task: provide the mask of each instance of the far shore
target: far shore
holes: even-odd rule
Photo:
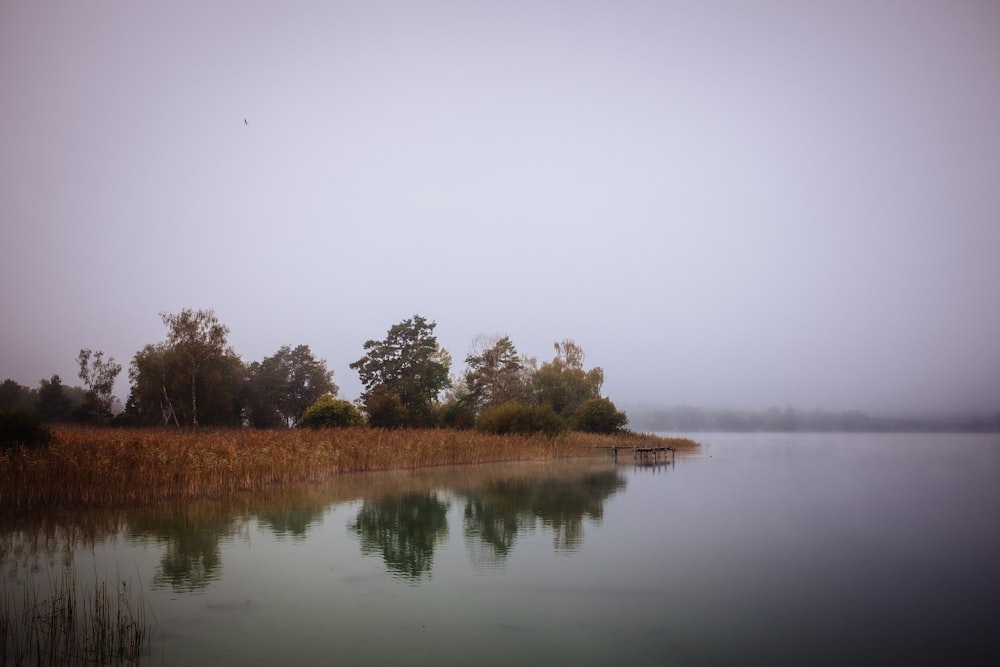
[[[693,440],[627,432],[605,435],[570,432],[554,437],[539,435],[493,435],[471,431],[444,429],[390,431],[364,428],[315,430],[191,429],[119,429],[60,426],[53,428],[53,440],[46,450],[9,450],[0,452],[0,516],[55,509],[148,505],[171,501],[229,497],[237,494],[327,479],[346,472],[423,468],[433,466],[610,456],[610,446],[668,447],[680,452],[699,449]]]

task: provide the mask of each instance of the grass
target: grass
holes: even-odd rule
[[[150,628],[146,620],[146,607],[141,594],[135,595],[120,581],[109,591],[107,582],[95,582],[92,594],[84,592],[81,598],[74,571],[66,570],[61,578],[49,582],[49,596],[41,596],[32,581],[25,585],[23,595],[19,596],[8,590],[6,579],[0,587],[0,665],[136,665],[149,650]]]
[[[389,431],[360,428],[353,429],[266,431],[253,430],[107,429],[61,426],[53,429],[53,441],[46,450],[0,451],[0,516],[63,508],[129,506],[159,503],[178,499],[223,498],[246,492],[327,479],[339,473],[509,461],[540,460],[608,455],[597,448],[611,444],[665,444],[679,450],[696,449],[698,445],[690,440],[631,433],[609,436],[573,432],[560,436],[505,436],[454,430]]]

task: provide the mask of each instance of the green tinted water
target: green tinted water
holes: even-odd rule
[[[205,503],[164,509],[77,515],[5,526],[1,555],[5,586],[15,592],[72,564],[80,578],[116,578],[142,589],[154,617],[149,664],[192,665],[352,664],[523,665],[926,664],[998,657],[990,636],[1000,585],[992,570],[1000,554],[1000,484],[1000,440],[995,436],[835,436],[699,435],[705,450],[667,466],[634,468],[628,460],[486,466],[347,476],[329,483],[226,503]]]

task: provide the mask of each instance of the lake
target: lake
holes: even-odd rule
[[[917,434],[693,434],[703,450],[656,466],[634,466],[631,459],[492,465],[341,476],[328,483],[239,499],[133,511],[91,512],[0,524],[0,566],[7,598],[20,599],[26,586],[41,586],[70,566],[83,587],[102,579],[141,593],[151,613],[150,665],[376,665],[687,665],[1000,664],[1000,648],[993,629],[1000,612],[1000,435]]]

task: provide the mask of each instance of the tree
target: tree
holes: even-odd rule
[[[628,422],[627,415],[623,412],[618,410],[612,401],[607,398],[592,398],[583,402],[573,415],[572,424],[574,429],[585,432],[609,434],[619,431]]]
[[[248,377],[248,418],[255,427],[282,426],[294,426],[306,409],[318,399],[328,393],[335,395],[338,389],[332,380],[332,372],[327,370],[325,360],[316,359],[307,345],[300,345],[293,349],[285,344],[273,355],[250,365]]]
[[[72,414],[72,401],[68,395],[58,375],[53,375],[49,380],[41,379],[38,391],[38,400],[37,415],[45,422],[57,422],[70,421]]]
[[[472,428],[475,424],[477,416],[477,410],[475,401],[465,382],[457,378],[453,378],[450,385],[445,391],[441,403],[438,407],[439,425],[448,428],[463,429]]]
[[[120,364],[116,363],[113,357],[108,357],[105,361],[103,351],[94,352],[85,348],[80,350],[77,360],[79,365],[79,376],[88,389],[89,396],[98,420],[102,422],[108,421],[112,415],[111,409],[114,398],[112,393],[115,381],[122,368]]]
[[[406,426],[417,427],[432,426],[434,417],[432,406],[440,391],[450,384],[449,371],[451,360],[447,352],[439,346],[433,332],[437,324],[417,315],[390,328],[385,339],[380,341],[369,340],[364,343],[365,356],[349,365],[357,371],[365,390],[361,398],[373,426],[388,427]],[[396,416],[386,422],[381,421],[385,406],[394,405],[398,401],[401,411],[394,409],[388,412]]]
[[[184,377],[178,370],[174,352],[163,343],[154,345],[148,344],[133,356],[129,370],[131,389],[126,406],[126,413],[137,416],[140,421],[162,420],[164,427],[172,421],[178,426],[180,416],[175,408],[175,403],[183,409],[179,398],[187,385]]]
[[[600,397],[600,389],[604,379],[603,370],[598,366],[586,372],[583,368],[584,354],[582,348],[571,340],[567,339],[553,344],[557,354],[552,361],[543,363],[534,374],[532,380],[536,402],[540,404],[547,403],[565,419],[570,419],[583,402],[589,399]]]
[[[477,412],[489,407],[502,404],[523,397],[525,392],[522,374],[524,367],[522,360],[508,336],[480,336],[474,340],[471,351],[465,360],[467,367],[464,378],[471,399],[475,404]]]
[[[298,426],[316,429],[325,428],[364,426],[365,422],[364,418],[360,411],[350,402],[342,399],[338,399],[332,394],[324,394],[305,410],[298,422]]]
[[[278,408],[287,388],[287,377],[283,376],[279,365],[270,361],[271,358],[265,358],[262,362],[252,362],[247,368],[247,375],[243,398],[244,416],[250,426],[261,429],[286,427],[287,423]]]
[[[220,324],[212,311],[192,311],[188,309],[177,315],[160,314],[169,331],[167,339],[160,343],[147,345],[133,357],[129,371],[132,388],[125,411],[139,421],[161,421],[165,425],[169,423],[197,425],[202,422],[220,425],[239,425],[242,420],[242,400],[246,378],[246,370],[241,360],[233,352],[226,341],[228,328]]]
[[[13,379],[5,379],[0,385],[0,410],[14,411],[15,410],[21,410],[29,412],[33,412],[37,402],[37,396],[36,391],[26,386],[21,385]]]
[[[186,374],[190,378],[191,394],[191,424],[198,427],[197,384],[199,373],[208,361],[233,353],[227,342],[229,328],[221,324],[211,309],[194,311],[190,309],[184,309],[179,314],[161,313],[161,318],[168,331],[166,343],[177,355]]]
[[[409,414],[399,395],[387,385],[379,385],[362,395],[362,401],[370,426],[389,429],[403,428],[410,424]]]

